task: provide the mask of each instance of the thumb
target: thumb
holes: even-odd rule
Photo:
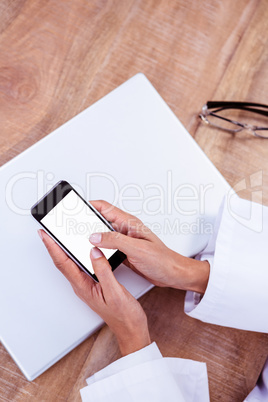
[[[90,256],[94,272],[98,279],[104,294],[105,298],[113,294],[114,296],[115,291],[119,289],[120,286],[113,273],[111,267],[109,263],[100,249],[95,247],[91,249]]]

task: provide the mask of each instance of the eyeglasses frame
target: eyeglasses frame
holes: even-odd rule
[[[232,109],[244,110],[250,112],[268,116],[268,111],[268,106],[263,104],[248,102],[239,102],[217,101],[209,101],[202,107],[202,111],[199,116],[203,122],[207,124],[225,131],[236,133],[246,130],[256,137],[264,139],[268,139],[268,127],[260,127],[252,125],[245,123],[241,123],[224,117],[216,114],[217,113],[223,110]],[[240,127],[236,129],[230,129],[222,127],[219,125],[210,122],[207,118],[208,115],[227,121]],[[267,138],[257,133],[258,130],[267,130]],[[208,109],[216,109],[211,111]],[[261,108],[266,109],[266,110],[262,110]]]

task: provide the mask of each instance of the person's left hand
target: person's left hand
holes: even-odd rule
[[[77,266],[64,252],[43,230],[39,230],[39,234],[43,241],[55,265],[70,282],[76,295],[88,305],[93,310],[103,318],[117,338],[120,349],[123,356],[136,351],[150,344],[151,342],[145,313],[140,304],[116,279],[107,260],[98,248],[92,248],[90,256],[94,271],[100,283],[97,283],[89,276],[81,270]]]

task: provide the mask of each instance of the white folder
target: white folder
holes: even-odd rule
[[[0,168],[1,197],[0,202],[1,225],[0,230],[1,263],[0,270],[0,329],[1,341],[29,381],[33,380],[100,327],[104,322],[73,293],[71,286],[54,266],[37,233],[38,225],[30,215],[30,207],[59,180],[68,180],[87,200],[104,199],[139,217],[172,249],[191,257],[204,248],[213,229],[213,222],[223,196],[229,190],[229,186],[198,146],[144,75],[139,73],[118,88]],[[136,298],[152,288],[151,284],[125,267],[121,265],[116,271],[116,276]]]

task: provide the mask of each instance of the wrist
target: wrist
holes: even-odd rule
[[[117,339],[120,350],[120,351],[123,357],[131,353],[133,353],[151,344],[151,341],[148,328],[147,325],[145,326],[147,327],[142,330],[139,326],[135,331],[135,333],[131,332],[127,333],[126,331],[123,336],[121,335],[117,335],[115,334]],[[139,331],[139,333],[136,332]]]
[[[147,346],[151,344],[151,341],[149,336],[145,343],[144,340],[139,340],[129,339],[126,341],[120,342],[118,341],[120,351],[122,356],[126,356],[127,355],[135,352],[142,349]]]
[[[172,287],[180,289],[185,290],[193,291],[199,293],[204,294],[207,287],[209,277],[210,269],[210,265],[208,261],[201,261],[186,257],[174,252],[173,261],[173,274]]]

